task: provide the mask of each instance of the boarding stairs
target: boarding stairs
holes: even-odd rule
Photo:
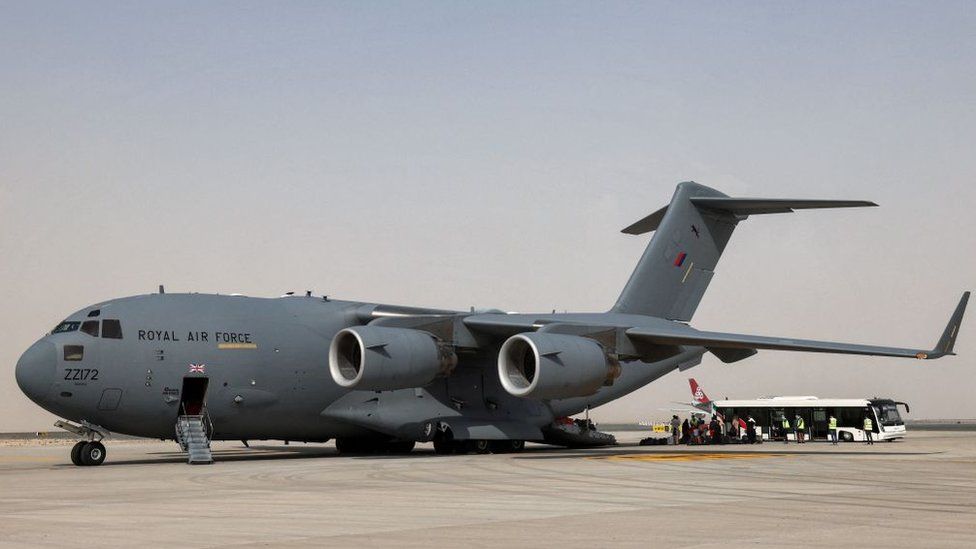
[[[177,420],[176,427],[176,439],[183,451],[188,453],[188,464],[213,464],[213,458],[210,446],[210,439],[208,435],[209,417],[205,414],[195,415],[180,415]]]

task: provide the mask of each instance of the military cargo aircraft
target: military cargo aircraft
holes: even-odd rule
[[[897,348],[695,330],[689,325],[736,224],[752,215],[792,212],[799,209],[877,206],[865,201],[734,198],[692,181],[679,184],[669,204],[622,230],[635,236],[656,231],[614,306],[604,313],[507,314],[500,311],[468,312],[343,301],[307,293],[270,299],[239,296],[159,293],[109,300],[74,312],[25,352],[16,366],[16,381],[30,400],[63,419],[56,424],[82,437],[70,454],[75,465],[98,465],[106,458],[102,438],[109,432],[179,441],[192,463],[210,463],[210,440],[275,440],[319,442],[335,439],[339,453],[410,452],[416,442],[433,442],[436,453],[519,451],[526,441],[559,441],[548,434],[558,419],[616,400],[676,369],[684,370],[700,363],[708,351],[727,364],[742,360],[762,350],[800,351],[930,359],[951,355],[968,298],[966,291],[933,350]]]

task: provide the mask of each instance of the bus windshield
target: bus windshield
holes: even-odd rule
[[[884,403],[877,403],[875,407],[880,423],[885,426],[902,425],[903,423],[895,403],[891,402],[886,402]]]

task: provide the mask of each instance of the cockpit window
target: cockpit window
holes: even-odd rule
[[[79,361],[83,360],[84,347],[80,345],[65,345],[63,349],[63,355],[65,361]]]
[[[80,331],[94,337],[99,337],[99,322],[96,320],[82,322]]]
[[[59,324],[52,330],[52,334],[64,333],[71,332],[78,330],[81,323],[77,321],[64,321]]]
[[[94,309],[87,314],[87,317],[91,318],[98,317],[100,314],[100,309]]]
[[[102,338],[121,339],[123,338],[120,321],[116,319],[104,319],[102,322]]]

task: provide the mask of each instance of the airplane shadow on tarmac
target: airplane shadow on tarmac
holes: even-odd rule
[[[241,448],[213,451],[214,462],[256,461],[325,458],[338,458],[364,460],[396,460],[426,458],[435,456],[433,449],[419,449],[407,454],[349,455],[339,455],[332,446],[261,446],[252,444],[250,448]],[[186,463],[186,454],[177,451],[147,452],[146,455],[152,457],[129,459],[112,459],[110,446],[110,457],[99,467],[175,463]],[[568,450],[557,448],[533,448],[524,450],[525,453],[565,452]],[[74,467],[70,462],[56,466]],[[438,458],[464,457],[447,455]]]
[[[612,447],[581,449],[542,447],[530,447],[517,454],[506,454],[514,459],[525,460],[542,460],[576,458],[592,458],[601,459],[625,456],[673,457],[709,454],[717,456],[724,454],[737,457],[802,456],[837,457],[917,456],[938,454],[943,452],[872,451],[868,452],[853,450],[830,451],[798,450],[783,448],[777,449],[740,451],[730,448],[720,448],[704,446],[693,447],[686,450],[648,450],[638,446],[618,446]],[[292,446],[261,446],[253,445],[249,448],[218,450],[213,453],[215,462],[257,461],[324,458],[339,458],[363,460],[397,460],[427,458],[435,455],[432,449],[418,449],[408,454],[390,455],[351,455],[343,456],[337,453],[333,447],[318,446],[314,447]],[[146,458],[107,460],[99,467],[176,463],[186,463],[186,454],[175,452],[148,452]],[[441,459],[465,456],[455,455],[436,456]],[[75,467],[69,462],[55,467]],[[478,457],[468,453],[466,457]]]

